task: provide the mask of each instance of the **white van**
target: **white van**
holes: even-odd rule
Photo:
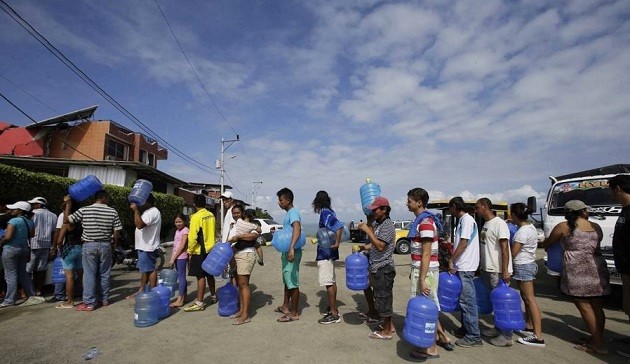
[[[611,284],[621,285],[620,276],[614,265],[612,247],[612,238],[616,221],[622,209],[621,205],[613,201],[611,192],[608,186],[608,179],[618,174],[630,174],[630,164],[618,164],[554,177],[550,175],[551,185],[544,206],[541,210],[545,238],[548,238],[554,227],[559,223],[565,221],[563,205],[570,200],[580,200],[589,206],[589,219],[601,226],[603,233],[603,239],[601,243],[601,251],[606,260],[610,276]],[[557,273],[548,270],[548,274],[557,275]]]

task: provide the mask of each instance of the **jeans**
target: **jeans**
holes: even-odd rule
[[[82,263],[84,271],[83,276],[83,302],[87,305],[92,306],[96,305],[98,297],[103,302],[108,301],[110,286],[110,281],[112,262],[112,257],[111,244],[108,242],[87,242],[83,244],[82,255]],[[97,288],[100,282],[100,287]]]
[[[7,245],[3,246],[2,261],[4,268],[5,278],[7,285],[7,290],[3,303],[9,305],[15,304],[18,285],[18,281],[27,295],[33,297],[34,293],[31,279],[26,270],[27,261],[30,257],[30,253],[28,247],[18,247]]]
[[[54,284],[54,298],[58,300],[62,301],[66,300],[66,285],[65,283],[62,283],[58,284]]]
[[[461,307],[463,324],[466,331],[466,338],[472,340],[477,341],[481,340],[478,318],[478,312],[475,287],[473,281],[475,271],[457,271],[462,284],[462,289],[459,301]]]

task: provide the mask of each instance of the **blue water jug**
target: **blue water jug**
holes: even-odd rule
[[[0,229],[0,238],[4,237],[5,233],[5,230],[4,229]]]
[[[422,348],[430,348],[435,342],[438,317],[438,307],[433,301],[422,295],[411,298],[408,302],[403,330],[403,337],[406,341],[414,346]]]
[[[442,272],[439,274],[438,297],[441,311],[446,312],[453,312],[459,310],[459,300],[462,288],[462,284],[460,278],[455,274],[451,274],[447,272]]]
[[[52,266],[52,283],[55,284],[65,284],[66,282],[66,277],[65,272],[63,268],[62,259],[59,255],[54,260]]]
[[[239,310],[238,289],[233,285],[229,282],[222,287],[217,290],[218,306],[218,314],[223,317],[228,317],[232,315],[237,313]]]
[[[500,280],[499,285],[492,291],[491,296],[492,305],[494,310],[494,322],[496,327],[502,331],[521,330],[525,328],[524,314],[521,309],[521,298],[518,291],[510,287],[502,280]]]
[[[155,292],[151,291],[149,285],[145,285],[143,292],[138,293],[135,298],[134,311],[134,325],[137,327],[146,327],[151,326],[157,323],[159,319],[158,312],[161,304],[159,295]]]
[[[145,204],[147,199],[153,188],[152,182],[142,179],[138,179],[134,184],[128,197],[129,203],[134,203],[138,206],[141,206]]]
[[[174,295],[176,290],[178,290],[177,277],[177,271],[173,269],[164,269],[159,272],[159,283],[163,284],[167,288],[171,290],[171,297],[175,296]]]
[[[346,257],[345,261],[346,279],[346,285],[349,290],[361,291],[367,289],[370,283],[369,282],[368,259],[363,253],[356,252]]]
[[[285,228],[280,230],[276,230],[273,234],[272,241],[271,243],[278,252],[285,253],[289,251],[293,230],[292,228]],[[303,232],[302,232],[298,240],[294,246],[294,249],[298,249],[302,248],[305,244],[306,238]]]
[[[548,269],[557,273],[561,273],[563,269],[564,250],[560,243],[555,243],[550,246],[547,250],[547,260],[546,265]]]
[[[160,284],[151,290],[156,293],[157,293],[160,299],[160,303],[158,313],[158,319],[162,319],[168,317],[170,313],[170,302],[172,291],[168,288],[163,285],[164,284]]]
[[[68,191],[71,198],[79,202],[83,201],[95,194],[97,192],[103,189],[103,186],[101,182],[96,176],[92,175],[88,175],[70,186],[69,187]]]
[[[368,216],[373,212],[367,208],[374,200],[377,197],[381,195],[381,190],[380,186],[376,183],[370,181],[370,179],[366,179],[366,183],[361,186],[360,189],[361,206],[362,206],[364,214]]]
[[[202,269],[212,276],[220,276],[230,261],[233,255],[233,251],[231,245],[228,243],[216,243],[210,251],[208,255],[205,259],[202,264]]]
[[[475,288],[477,305],[479,314],[488,314],[492,313],[492,304],[490,298],[490,291],[481,277],[477,277],[473,279],[474,286]]]
[[[332,231],[327,228],[323,227],[325,228],[319,228],[316,233],[318,244],[322,249],[329,249],[331,245],[335,244],[336,238],[336,232]]]

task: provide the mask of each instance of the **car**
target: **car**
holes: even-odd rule
[[[396,233],[395,240],[395,252],[398,254],[409,254],[411,248],[409,239],[407,238],[409,231],[409,227],[412,221],[406,220],[400,221],[394,221],[394,225]]]
[[[256,218],[255,221],[258,224],[260,224],[261,230],[261,235],[265,240],[265,242],[271,241],[273,236],[274,232],[283,228],[283,226],[272,219]]]

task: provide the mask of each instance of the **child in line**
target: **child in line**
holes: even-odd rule
[[[176,269],[178,273],[178,281],[179,285],[178,290],[179,296],[174,302],[170,304],[170,307],[180,307],[184,305],[187,292],[186,267],[188,259],[187,248],[189,229],[188,229],[185,216],[181,214],[177,214],[174,221],[176,229],[174,240],[173,252],[168,266],[174,266],[176,261]]]

